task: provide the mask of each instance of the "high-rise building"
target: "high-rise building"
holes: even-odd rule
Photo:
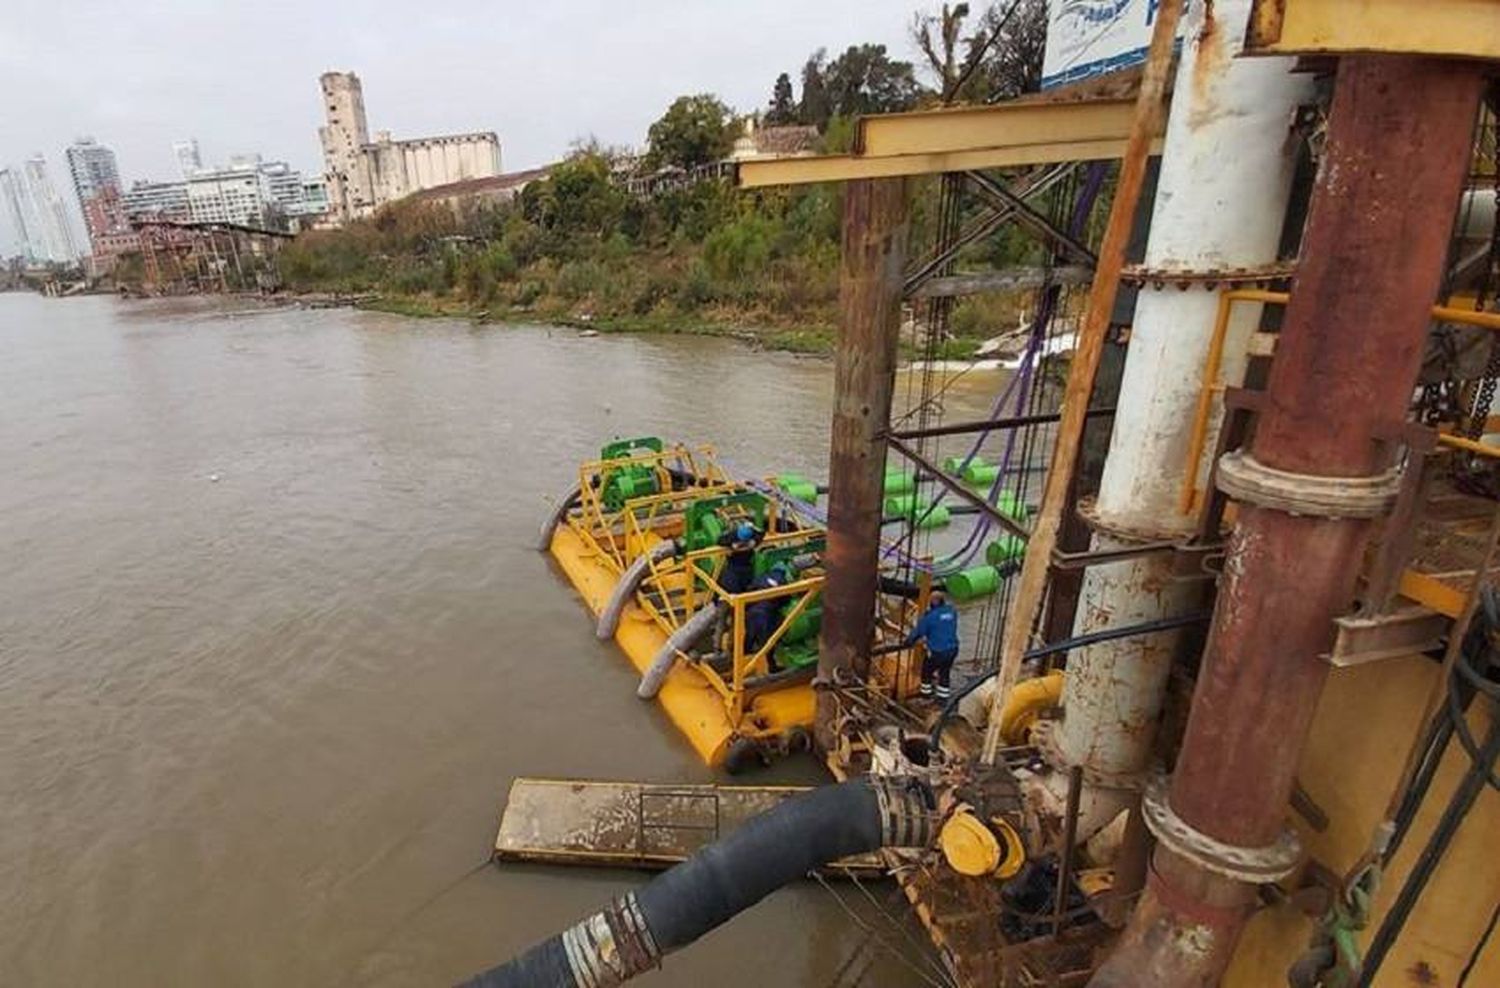
[[[326,123],[319,131],[323,151],[328,198],[333,218],[340,223],[372,213],[376,208],[424,189],[474,179],[494,177],[500,173],[500,144],[492,131],[393,141],[388,132],[381,132],[370,142],[361,83],[356,73],[328,72],[319,77]]]
[[[27,220],[28,209],[24,205],[25,190],[21,177],[9,168],[0,168],[0,200],[4,201],[8,221],[14,240],[14,246],[7,244],[0,248],[0,256],[7,256],[11,250],[25,258],[32,259],[34,255]]]
[[[173,222],[186,222],[191,218],[185,181],[169,182],[156,182],[136,181],[130,189],[122,194],[122,208],[128,218],[158,220]]]
[[[110,148],[100,144],[91,137],[80,138],[67,148],[66,155],[74,189],[81,204],[104,188],[109,187],[119,188],[119,177],[116,156]]]
[[[178,163],[180,175],[183,179],[187,179],[203,168],[198,142],[194,137],[186,140],[175,142],[172,146],[174,155]]]
[[[272,199],[269,180],[257,163],[253,165],[243,164],[226,168],[201,171],[186,182],[189,211],[194,223],[225,223],[253,227],[264,227],[269,223]]]
[[[80,253],[75,243],[64,204],[49,176],[45,157],[39,152],[23,164],[24,183],[31,214],[28,218],[28,229],[34,252],[39,260],[68,264],[76,261]]]
[[[89,137],[81,137],[66,152],[73,185],[82,212],[89,241],[90,253],[96,268],[107,268],[118,254],[137,248],[138,240],[130,227],[122,205],[116,156],[112,150]]]

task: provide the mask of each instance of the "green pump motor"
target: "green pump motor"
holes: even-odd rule
[[[629,462],[635,451],[644,449],[660,454],[665,446],[657,436],[615,440],[601,448],[600,460],[620,460],[627,461],[618,466],[611,465],[604,469],[599,498],[607,511],[621,511],[629,501],[641,497],[650,496],[661,492],[658,471],[650,464]]]

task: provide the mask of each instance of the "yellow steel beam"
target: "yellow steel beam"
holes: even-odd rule
[[[1100,100],[1050,103],[1044,102],[1017,102],[868,116],[858,120],[853,153],[861,157],[936,154],[1031,145],[1054,146],[1112,140],[1122,143],[1128,138],[1135,100]]]
[[[1073,161],[1103,160],[1121,157],[1128,137],[1133,100],[1100,100],[1060,103],[1028,102],[871,116],[860,120],[853,154],[824,156],[751,159],[738,163],[738,184],[745,188],[917,175]],[[1159,134],[1152,149],[1160,151]]]
[[[1490,59],[1500,59],[1500,0],[1358,0],[1255,0],[1245,50],[1252,54],[1294,54],[1380,52]]]

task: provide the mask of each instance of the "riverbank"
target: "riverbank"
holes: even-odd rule
[[[832,353],[838,327],[830,323],[777,324],[760,313],[748,313],[727,309],[709,310],[701,314],[653,313],[642,315],[604,315],[577,311],[564,306],[477,306],[458,299],[380,294],[348,302],[353,307],[418,318],[467,318],[479,322],[539,322],[607,334],[622,333],[706,336],[735,339],[760,349],[826,357]],[[965,362],[973,359],[983,341],[957,337],[944,342],[937,355],[939,360]],[[901,351],[904,358],[915,357],[917,349],[909,323],[903,332]]]

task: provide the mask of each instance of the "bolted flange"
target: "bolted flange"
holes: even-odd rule
[[[1157,777],[1147,786],[1142,803],[1144,821],[1157,839],[1170,850],[1206,870],[1233,880],[1254,884],[1274,882],[1292,873],[1300,862],[1302,855],[1301,842],[1293,831],[1285,830],[1272,845],[1255,848],[1240,847],[1220,841],[1198,830],[1176,814],[1169,805],[1165,777]]]
[[[1400,489],[1402,470],[1398,465],[1378,475],[1359,477],[1338,477],[1303,474],[1280,470],[1262,464],[1245,450],[1227,453],[1220,458],[1216,472],[1218,489],[1233,499],[1301,516],[1364,519],[1379,517],[1389,511]]]

